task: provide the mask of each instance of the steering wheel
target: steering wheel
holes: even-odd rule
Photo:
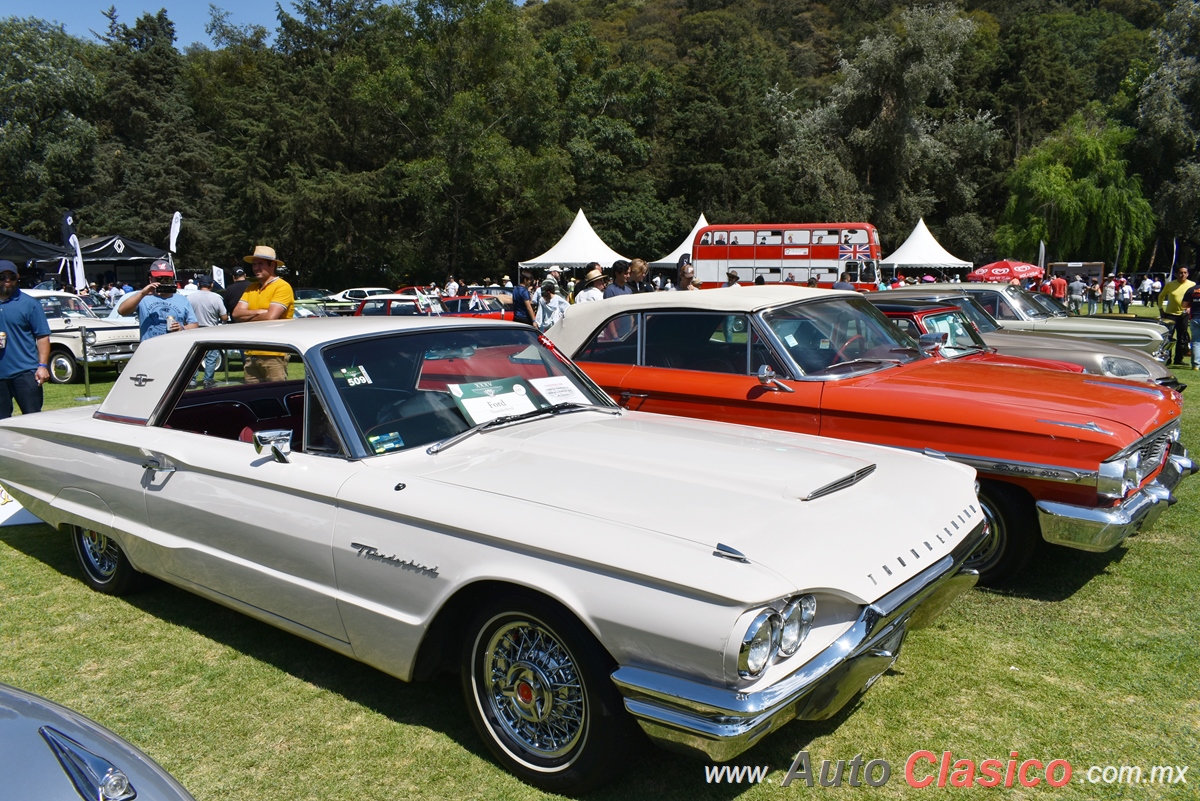
[[[859,341],[865,341],[864,336],[857,334],[850,337],[841,347],[835,354],[833,363],[835,364],[844,360],[843,358],[852,344]]]

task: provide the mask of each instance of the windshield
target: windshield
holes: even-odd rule
[[[493,420],[569,404],[615,408],[607,396],[598,391],[533,329],[468,329],[391,335],[332,346],[323,351],[323,360],[368,452],[380,454],[405,450],[441,441]]]
[[[980,333],[989,333],[1000,330],[1001,326],[988,314],[975,298],[968,296],[959,296],[942,299],[948,304],[957,306]]]
[[[38,297],[47,318],[53,319],[66,317],[73,318],[85,318],[98,319],[89,306],[76,296],[57,296]]]
[[[1038,319],[1046,318],[1052,316],[1050,312],[1037,302],[1033,294],[1017,287],[1006,287],[1004,292],[1009,301],[1018,309],[1022,316]]]
[[[1034,302],[1042,308],[1049,316],[1060,317],[1065,317],[1069,316],[1068,312],[1051,296],[1041,293],[1031,293],[1030,296]]]
[[[820,301],[800,302],[769,310],[763,314],[763,318],[805,375],[841,374],[840,365],[870,368],[874,366],[907,362],[923,357],[915,341],[897,328],[866,299],[859,297],[838,297]]]
[[[332,293],[325,289],[307,288],[303,288],[295,290],[294,297],[295,300],[303,300],[322,299],[328,296]]]
[[[948,342],[942,347],[942,354],[950,359],[987,349],[986,345],[962,312],[958,311],[927,314],[924,318],[925,327],[929,333],[946,333]]]

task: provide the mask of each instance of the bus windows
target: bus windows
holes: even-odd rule
[[[782,241],[782,232],[777,230],[772,231],[759,231],[756,233],[758,245],[779,245]]]
[[[754,232],[750,231],[731,231],[729,241],[730,246],[741,245],[754,245]]]
[[[781,268],[756,268],[754,272],[754,283],[781,283]]]
[[[712,242],[712,232],[706,232],[701,236],[700,245],[710,245]]]
[[[869,244],[868,232],[863,229],[845,229],[842,233],[842,238],[841,242],[844,244]]]
[[[784,243],[787,245],[807,245],[811,244],[811,232],[807,229],[803,230],[789,230],[784,233]]]
[[[727,245],[727,236],[726,232],[715,232],[715,238],[716,236],[715,243],[717,245]]]
[[[836,230],[816,230],[812,232],[813,234],[813,244],[819,245],[826,244],[840,244],[840,233]]]

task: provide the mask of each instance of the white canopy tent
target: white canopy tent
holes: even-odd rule
[[[680,257],[685,253],[690,254],[695,239],[699,230],[709,224],[702,212],[696,223],[682,243],[671,253],[649,264],[650,269],[677,268]]]
[[[591,227],[582,209],[580,209],[575,219],[563,237],[551,248],[539,256],[519,263],[522,269],[543,269],[556,264],[567,270],[580,270],[593,261],[601,264],[607,270],[616,260],[628,260],[604,243]]]
[[[943,248],[932,235],[922,218],[904,243],[888,257],[882,260],[881,267],[896,270],[907,268],[956,269],[969,269],[973,266],[971,262],[958,259]]]

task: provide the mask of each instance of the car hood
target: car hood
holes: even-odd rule
[[[876,599],[950,552],[981,519],[974,492],[974,470],[954,463],[887,448],[776,431],[633,412],[614,418],[586,412],[480,434],[429,459],[426,479],[498,497],[520,498],[529,527],[520,536],[524,542],[548,526],[556,552],[745,602],[760,600],[799,590],[830,590],[864,603]],[[870,473],[857,482],[810,501],[802,498],[865,470]],[[712,553],[719,543],[744,553],[749,565],[717,557]],[[912,486],[938,486],[920,505],[911,503]],[[489,500],[494,530],[502,507]],[[446,510],[451,518],[465,519],[463,509]]]
[[[1011,348],[1021,350],[1021,355],[1033,356],[1035,351],[1047,351],[1044,357],[1056,359],[1067,358],[1078,363],[1081,351],[1101,357],[1110,356],[1134,360],[1147,370],[1153,380],[1169,377],[1172,373],[1162,363],[1135,349],[1099,341],[1082,341],[1078,338],[1040,332],[1003,329],[981,335],[990,346],[1003,350]]]
[[[139,326],[136,318],[121,319],[99,318],[82,319],[78,318],[56,318],[48,321],[53,332],[74,331],[84,327],[107,339],[118,338],[123,338],[131,334],[137,339],[139,332]]]
[[[1179,417],[1182,407],[1175,392],[1145,383],[1095,375],[929,359],[890,369],[881,370],[851,382],[828,382],[822,400],[823,416],[851,415],[878,421],[894,416],[910,421],[928,420],[946,431],[950,426],[1038,433],[1059,438],[1092,439],[1112,446],[1113,453],[1153,430]],[[1080,428],[1092,421],[1112,432],[1101,434]],[[968,431],[961,428],[963,447],[970,447]],[[1086,398],[1087,404],[1081,407],[1079,398]]]
[[[1041,318],[1031,321],[1050,330],[1066,331],[1076,336],[1092,334],[1100,335],[1105,334],[1111,336],[1115,334],[1127,336],[1161,339],[1165,336],[1166,328],[1159,323],[1148,320],[1104,320],[1084,317],[1059,317]]]

